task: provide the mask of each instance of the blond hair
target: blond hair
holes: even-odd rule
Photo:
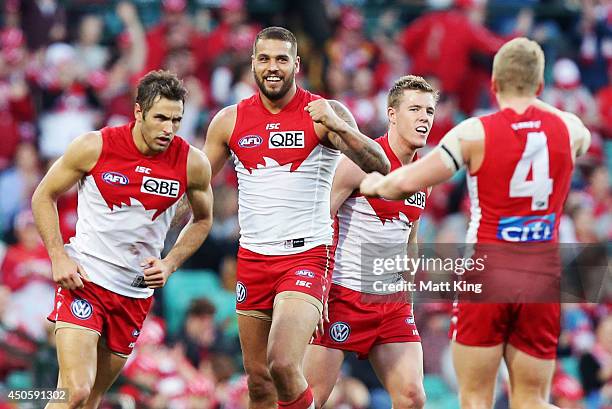
[[[436,102],[439,97],[439,92],[430,85],[423,77],[412,75],[401,76],[398,80],[396,80],[388,93],[387,102],[388,107],[398,108],[399,106],[405,90],[413,90],[432,93]]]
[[[506,43],[499,49],[494,58],[492,76],[498,93],[509,94],[519,96],[528,96],[535,95],[543,82],[544,62],[544,54],[539,44],[534,41],[521,37],[512,40]]]

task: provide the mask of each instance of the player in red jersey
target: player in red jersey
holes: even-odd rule
[[[58,285],[53,312],[48,317],[56,323],[56,338],[59,367],[58,388],[67,388],[68,403],[48,403],[47,408],[96,408],[120,372],[139,335],[142,325],[151,305],[153,289],[163,287],[171,274],[201,245],[207,235],[212,223],[212,192],[210,186],[210,165],[204,154],[176,135],[181,122],[186,91],[180,80],[169,72],[155,71],[144,76],[139,83],[134,109],[135,123],[84,134],[71,143],[64,155],[53,165],[34,193],[32,207],[36,222],[52,262],[53,279]],[[65,247],[61,240],[56,207],[57,197],[78,183],[79,201],[76,234]],[[160,258],[165,237],[182,196],[187,197],[194,216],[166,257]]]
[[[314,407],[312,393],[302,373],[302,360],[306,347],[321,316],[323,303],[328,292],[333,259],[331,248],[333,232],[329,201],[333,174],[341,151],[363,169],[388,171],[389,163],[380,145],[358,132],[350,112],[338,102],[325,100],[297,86],[295,76],[300,66],[295,36],[280,26],[263,29],[257,36],[253,46],[252,69],[259,91],[253,96],[220,111],[211,122],[204,149],[211,162],[213,176],[221,169],[230,153],[234,160],[239,186],[239,217],[241,232],[237,271],[237,311],[244,365],[248,378],[250,408],[288,408],[303,409]]]
[[[416,251],[418,222],[425,206],[427,190],[419,191],[408,200],[390,201],[377,198],[365,198],[358,191],[360,183],[367,174],[346,158],[342,158],[334,176],[331,200],[332,215],[336,215],[338,241],[328,307],[328,319],[324,326],[324,332],[308,348],[304,361],[306,377],[313,390],[317,409],[325,404],[336,383],[346,352],[356,352],[361,359],[369,359],[383,385],[390,395],[394,409],[422,408],[426,399],[423,384],[423,353],[410,302],[400,286],[402,270],[390,270],[382,273],[370,270],[364,263],[364,245],[371,247],[365,253],[375,253],[377,257],[392,259],[395,254],[405,254],[408,241],[410,255]],[[437,93],[422,77],[406,76],[397,80],[388,94],[388,108],[389,128],[387,134],[375,140],[384,148],[393,170],[416,159],[416,150],[424,147],[433,123]],[[401,290],[389,290],[389,285],[394,285]]]
[[[522,272],[517,251],[526,252],[539,246],[557,243],[559,224],[576,156],[585,153],[590,143],[590,133],[575,115],[557,110],[535,98],[543,86],[544,55],[538,44],[525,38],[517,38],[501,47],[493,60],[492,87],[501,110],[491,115],[466,120],[449,132],[431,154],[386,176],[371,174],[362,182],[361,191],[368,195],[378,195],[390,199],[405,197],[427,186],[432,186],[448,179],[464,165],[467,169],[472,210],[467,242],[495,244],[503,250],[511,245],[514,251],[505,258],[515,257],[508,266],[501,267],[507,272]],[[462,408],[491,408],[493,404],[495,376],[502,358],[506,361],[510,374],[510,403],[513,408],[553,408],[547,403],[554,366],[560,323],[559,303],[534,303],[532,298],[531,303],[482,304],[459,302],[452,323],[452,349]],[[547,268],[546,263],[540,263],[539,270]]]

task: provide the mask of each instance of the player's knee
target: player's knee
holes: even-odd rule
[[[539,396],[537,394],[525,394],[511,393],[510,400],[510,409],[534,409],[555,408],[555,406],[551,405]]]
[[[247,382],[250,398],[253,402],[276,401],[275,388],[272,379],[266,367],[254,369],[254,368],[247,369]]]
[[[294,379],[300,375],[300,371],[298,365],[290,360],[285,358],[273,358],[269,360],[268,365],[270,373],[276,385],[280,385],[281,386],[290,383]]]
[[[426,396],[422,384],[418,383],[408,383],[401,389],[396,392],[391,392],[391,397],[394,409],[421,409],[425,406]]]
[[[69,388],[69,406],[68,404],[69,409],[76,409],[84,407],[85,404],[89,398],[91,391],[91,387],[84,385],[80,385],[73,387]]]
[[[492,402],[484,397],[476,396],[462,396],[460,400],[462,409],[490,409],[492,406]]]

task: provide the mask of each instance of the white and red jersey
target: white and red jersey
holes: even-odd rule
[[[414,222],[418,220],[425,207],[427,192],[421,190],[405,200],[388,200],[381,198],[364,197],[357,189],[340,207],[336,216],[337,244],[332,282],[356,291],[380,294],[389,293],[374,285],[375,282],[389,284],[398,282],[400,271],[381,272],[371,271],[371,266],[365,266],[362,252],[363,246],[368,246],[368,253],[375,253],[378,259],[392,259],[398,254],[406,255],[409,235]],[[400,168],[402,164],[390,147],[387,134],[375,140],[384,150],[391,165],[391,171]]]
[[[187,161],[189,144],[176,135],[166,151],[154,156],[145,156],[137,149],[132,136],[133,123],[119,127],[109,127],[102,129],[102,149],[97,163],[78,184],[78,218],[75,235],[65,247],[69,255],[82,265],[93,282],[111,291],[128,297],[141,298],[149,297],[154,291],[144,284],[141,264],[147,256],[160,257],[166,235],[180,199],[185,192],[187,184]]]
[[[521,115],[509,108],[480,118],[485,133],[483,162],[478,171],[467,176],[468,186],[471,202],[471,218],[466,239],[467,243],[524,242],[556,242],[558,238],[558,228],[563,208],[570,186],[573,163],[570,135],[566,124],[559,115],[531,106]]]
[[[333,237],[332,220],[330,216],[330,195],[333,176],[339,157],[339,151],[323,146],[315,132],[313,120],[303,108],[311,101],[321,98],[298,87],[296,95],[278,114],[271,114],[264,106],[258,93],[238,103],[236,123],[229,142],[238,178],[239,200],[240,245],[248,250],[265,255],[278,255],[299,253],[322,244],[330,245]]]

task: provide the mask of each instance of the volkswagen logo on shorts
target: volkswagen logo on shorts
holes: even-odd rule
[[[245,286],[242,282],[238,281],[236,287],[236,298],[238,303],[241,303],[246,299],[247,295],[247,290]]]
[[[411,325],[415,323],[414,317],[412,316],[410,316],[405,320],[406,324]]]
[[[93,307],[87,300],[81,299],[74,299],[71,304],[71,311],[75,317],[79,319],[84,320],[88,319],[92,315],[93,311]]]
[[[330,335],[333,340],[340,343],[345,342],[348,338],[350,334],[350,327],[347,323],[343,322],[335,322],[330,328]]]

